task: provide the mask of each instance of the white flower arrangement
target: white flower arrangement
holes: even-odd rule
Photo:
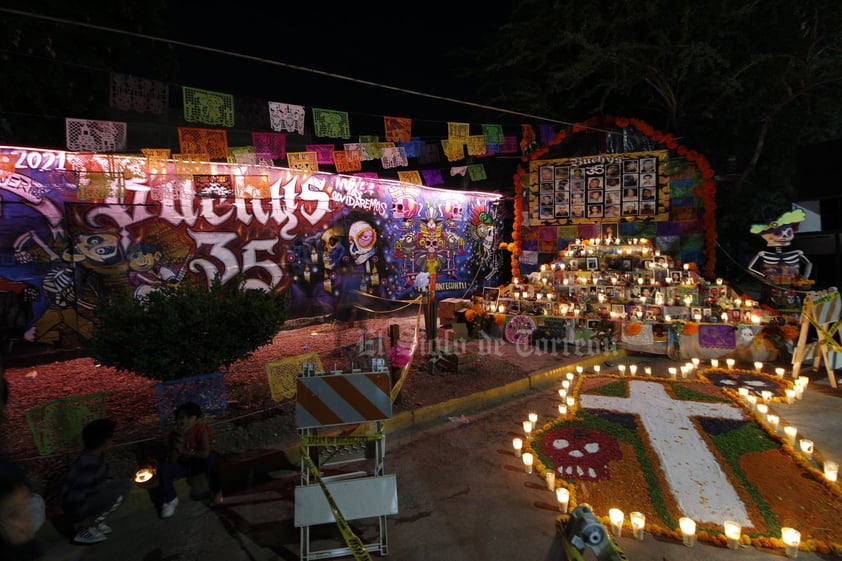
[[[419,272],[415,277],[414,282],[414,286],[416,291],[424,293],[428,291],[430,286],[430,274],[427,272]]]

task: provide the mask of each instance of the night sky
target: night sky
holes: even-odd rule
[[[470,81],[459,77],[455,68],[471,64],[472,60],[458,51],[467,46],[479,46],[479,38],[497,28],[509,13],[493,12],[485,5],[478,11],[454,2],[435,1],[411,4],[386,4],[379,12],[376,5],[355,3],[332,6],[307,3],[274,2],[263,8],[254,8],[255,3],[248,3],[249,10],[239,9],[231,3],[205,2],[200,13],[181,3],[174,3],[170,16],[172,39],[242,54],[428,94],[475,102],[481,101]],[[292,69],[194,49],[177,48],[181,63],[178,80],[185,85],[321,108],[379,115],[386,114],[444,121],[476,115],[476,109],[462,105]]]

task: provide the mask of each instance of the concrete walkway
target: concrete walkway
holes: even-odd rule
[[[544,418],[556,415],[558,373],[539,373],[504,387],[398,416],[386,423],[387,439],[384,471],[397,475],[399,514],[387,518],[388,559],[408,561],[562,560],[562,551],[555,524],[558,513],[555,497],[536,474],[528,475],[512,451],[511,438],[523,432],[520,424],[527,411],[536,411]],[[211,507],[201,500],[190,500],[187,486],[180,487],[181,502],[173,518],[161,521],[153,504],[154,491],[136,489],[129,502],[109,519],[114,531],[106,542],[90,546],[72,546],[48,524],[41,532],[41,541],[56,555],[72,554],[93,561],[166,561],[185,560],[218,561],[299,560],[300,532],[294,526],[293,490],[299,479],[293,451],[279,449],[272,457],[246,458],[235,469],[239,479],[221,507]],[[812,379],[802,401],[777,407],[782,421],[798,427],[801,433],[815,442],[816,454],[842,461],[842,391],[830,388],[825,373],[803,370]],[[748,546],[735,551],[698,543],[692,548],[646,536],[642,542],[623,536],[618,541],[628,560],[677,561],[683,560],[742,561],[784,559],[781,550],[761,551]],[[580,362],[588,373],[594,364],[619,361],[651,366],[655,376],[667,376],[667,368],[678,364],[664,357],[643,356],[622,358],[603,356]],[[334,524],[312,528],[310,545],[313,550],[344,547]],[[375,520],[351,521],[352,530],[365,542],[377,541],[381,536]],[[812,561],[823,558],[815,554],[800,552],[797,558]],[[565,372],[577,364],[567,361]]]

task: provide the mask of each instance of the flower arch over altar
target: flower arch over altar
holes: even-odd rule
[[[512,242],[500,245],[511,252],[512,277],[517,277],[536,270],[540,263],[550,261],[562,244],[578,238],[589,239],[600,235],[600,226],[607,223],[619,225],[619,236],[652,238],[669,253],[675,253],[682,261],[699,263],[702,273],[709,278],[715,277],[716,216],[714,171],[703,155],[680,144],[673,135],[659,131],[640,119],[605,116],[593,118],[559,131],[553,139],[523,157],[524,165],[518,167],[514,176],[515,191]],[[565,214],[564,204],[552,217],[544,217],[539,226],[533,219],[534,202],[541,190],[537,171],[545,160],[572,159],[574,136],[579,140],[583,134],[598,138],[592,144],[599,147],[598,154],[583,155],[575,153],[577,160],[604,157],[619,157],[625,153],[662,151],[665,156],[659,159],[658,173],[662,179],[659,190],[668,204],[658,201],[658,210],[644,215],[641,206],[634,206],[634,214],[605,217],[605,198],[591,215],[589,207],[579,218],[574,214]],[[637,205],[644,205],[642,192],[636,201]],[[560,196],[558,184],[552,193]],[[635,180],[644,176],[637,173]]]

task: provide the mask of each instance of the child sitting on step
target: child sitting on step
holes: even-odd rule
[[[200,406],[192,402],[185,402],[175,410],[175,428],[170,434],[168,440],[168,454],[165,462],[158,466],[158,478],[163,500],[160,516],[165,519],[173,516],[178,501],[174,480],[203,473],[207,474],[214,504],[221,504],[223,500],[220,482],[220,456],[212,447],[212,430],[210,426],[200,421],[202,414]]]

